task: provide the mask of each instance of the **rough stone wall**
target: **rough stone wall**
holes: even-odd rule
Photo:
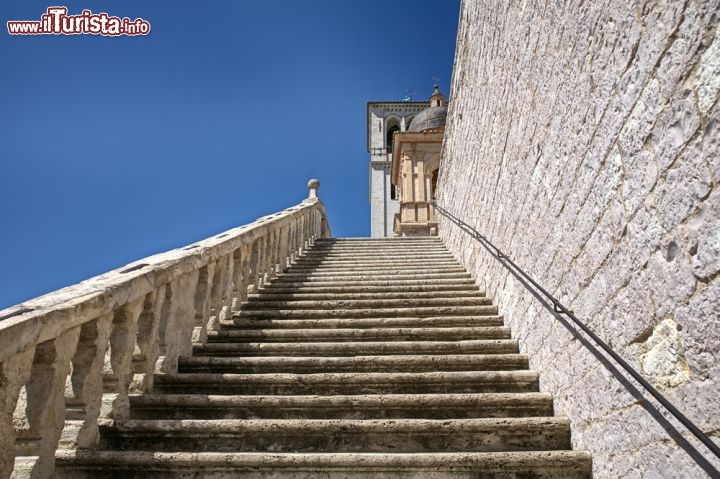
[[[482,232],[569,307],[705,431],[720,442],[720,153],[720,107],[717,100],[720,87],[719,1],[536,1],[464,0],[462,7],[439,189],[439,203]],[[673,418],[663,425],[621,381],[467,234],[441,217],[440,237],[495,297],[501,311],[541,376],[541,389],[554,393],[556,413],[572,418],[574,447],[593,452],[595,477],[707,477],[709,464],[679,447],[678,431],[707,459],[713,456]]]

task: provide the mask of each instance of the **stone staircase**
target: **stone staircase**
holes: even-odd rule
[[[57,477],[124,477],[365,478],[586,478],[591,476],[591,454],[571,450],[569,419],[553,416],[552,396],[538,391],[538,372],[528,370],[528,357],[521,354],[497,310],[436,238],[318,240],[292,267],[259,292],[205,344],[196,344],[193,356],[181,359],[178,375],[157,375],[153,394],[131,396],[131,417],[104,430],[98,451],[57,451]]]

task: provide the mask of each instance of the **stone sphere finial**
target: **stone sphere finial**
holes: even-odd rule
[[[319,189],[320,185],[320,184],[319,180],[315,179],[310,179],[308,182],[309,194],[309,198],[317,198],[317,190]]]

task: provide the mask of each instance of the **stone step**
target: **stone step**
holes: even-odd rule
[[[367,241],[365,242],[359,241],[354,242],[316,243],[308,250],[338,249],[345,250],[372,249],[370,248],[380,249],[384,249],[400,251],[416,248],[433,249],[441,249],[447,251],[447,248],[439,241],[408,241],[400,243],[398,242]]]
[[[489,418],[436,420],[424,419],[240,419],[139,420],[135,419],[117,420],[111,436],[108,431],[103,439],[113,447],[123,450],[141,449],[158,451],[235,452],[265,451],[302,453],[307,452],[429,452],[451,450],[460,450],[468,452],[491,452],[513,450],[556,450],[570,448],[570,424],[566,417],[522,417],[518,418]]]
[[[241,374],[258,373],[294,373],[309,374],[326,372],[330,373],[343,372],[421,372],[444,371],[478,371],[487,370],[492,371],[528,369],[528,357],[523,354],[452,354],[438,355],[427,354],[423,355],[372,355],[345,357],[275,356],[251,357],[179,357],[179,373],[237,373]]]
[[[238,477],[245,479],[373,479],[377,478],[410,479],[426,478],[431,479],[587,479],[591,477],[592,460],[589,451],[545,451],[406,453],[307,453],[303,454],[270,452],[258,453],[215,453],[132,451],[83,451],[59,449],[56,454],[57,478],[88,479],[103,477],[178,479],[192,477],[211,479]]]
[[[440,249],[434,251],[422,250],[385,251],[373,249],[366,251],[356,251],[352,252],[328,250],[326,251],[309,251],[300,255],[295,257],[295,262],[300,263],[315,263],[320,262],[343,263],[390,263],[395,262],[404,263],[410,261],[451,261],[457,263],[457,259],[446,250]]]
[[[416,242],[416,241],[441,243],[441,239],[436,236],[410,236],[396,237],[398,236],[382,237],[356,236],[340,236],[342,237],[328,238],[319,238],[315,240],[315,244],[342,243],[353,243],[366,242],[371,243],[394,242],[401,244]]]
[[[373,263],[359,264],[355,263],[341,264],[320,263],[314,264],[294,264],[289,268],[284,273],[307,274],[314,272],[329,273],[335,272],[339,273],[356,272],[362,272],[367,270],[371,270],[375,272],[386,271],[402,271],[408,273],[419,271],[437,270],[451,272],[459,271],[466,272],[465,269],[456,263],[445,261],[417,261],[413,264],[395,263]]]
[[[267,291],[288,290],[301,292],[316,291],[343,291],[347,292],[354,291],[398,291],[417,290],[421,291],[436,290],[456,290],[471,287],[477,288],[472,278],[456,279],[435,279],[389,280],[385,279],[377,280],[355,280],[349,278],[341,282],[330,281],[296,282],[286,281],[281,283],[277,282],[267,284],[259,291]]]
[[[305,310],[309,309],[316,310],[342,310],[376,308],[400,308],[409,307],[413,308],[434,306],[449,307],[484,305],[492,305],[491,299],[486,297],[468,296],[453,298],[424,298],[420,297],[410,298],[370,299],[343,299],[321,300],[303,300],[299,299],[282,301],[266,299],[251,301],[242,305],[242,310],[247,312],[270,309],[279,310],[296,309]]]
[[[429,252],[387,254],[381,255],[376,252],[371,252],[359,254],[349,254],[326,252],[319,253],[311,251],[297,258],[293,264],[350,264],[357,263],[361,264],[374,263],[382,264],[395,263],[408,263],[414,261],[432,262],[435,261],[445,261],[458,264],[457,260],[449,253],[440,252],[427,253]]]
[[[444,244],[440,241],[417,241],[413,240],[409,241],[372,241],[330,241],[316,242],[308,249],[315,249],[333,247],[358,248],[365,247],[380,247],[397,248],[401,249],[404,248],[421,246],[430,248],[435,247],[445,248]]]
[[[309,277],[305,275],[297,275],[297,277],[276,277],[270,287],[285,289],[291,287],[297,290],[321,287],[371,287],[383,285],[394,286],[421,286],[430,285],[434,283],[443,286],[450,284],[469,286],[474,280],[466,273],[452,273],[450,274],[439,274],[417,275],[408,274],[390,275],[377,275],[369,276],[360,274],[341,277],[335,276],[319,276]],[[260,290],[266,290],[270,286],[266,284]],[[463,277],[452,278],[451,275],[458,275]]]
[[[363,244],[359,243],[349,244],[351,243],[343,244],[339,243],[333,244],[316,244],[305,251],[323,251],[330,250],[350,252],[356,251],[379,250],[402,252],[403,251],[416,250],[439,251],[448,252],[447,248],[441,243],[436,243],[409,242],[406,244],[384,243],[369,243]]]
[[[493,305],[474,305],[472,306],[448,306],[404,307],[396,308],[384,307],[361,309],[362,308],[328,310],[324,309],[265,309],[241,310],[233,313],[234,317],[265,319],[320,319],[329,317],[336,318],[405,317],[467,316],[484,315],[497,315],[497,307]]]
[[[269,374],[242,374],[180,373],[171,375],[161,374],[155,375],[154,382],[156,392],[191,394],[297,395],[398,394],[428,394],[510,392],[538,392],[538,375],[536,371],[521,370],[515,371],[414,372],[408,373],[330,373],[308,374],[273,373]]]
[[[434,242],[422,241],[412,241],[400,242],[390,241],[386,242],[370,241],[364,242],[360,241],[348,242],[339,242],[314,243],[308,250],[314,250],[332,248],[346,249],[348,250],[369,248],[403,250],[413,248],[420,248],[431,249],[435,248],[444,250],[448,249],[439,241]]]
[[[307,396],[252,396],[147,394],[130,396],[132,419],[184,419],[188,418],[211,419],[370,419],[393,418],[450,419],[496,417],[530,417],[551,416],[553,412],[552,397],[549,393],[486,393],[482,394],[403,394],[369,395]]]
[[[451,267],[458,267],[462,266],[458,262],[451,258],[416,257],[418,258],[403,258],[390,260],[376,259],[378,258],[363,260],[335,260],[331,258],[321,258],[312,261],[302,258],[291,264],[291,268],[308,268],[327,267],[348,268],[352,267],[359,268],[369,267],[386,268],[406,268],[427,265],[443,265]]]
[[[381,299],[391,300],[394,299],[454,298],[475,297],[486,297],[483,293],[478,290],[465,289],[457,291],[436,291],[416,292],[412,291],[398,292],[377,291],[363,292],[298,292],[294,290],[263,290],[259,293],[249,295],[248,299],[252,302],[259,301],[315,300],[358,300]]]
[[[386,238],[382,240],[378,238],[373,238],[350,240],[336,238],[334,239],[325,239],[314,242],[311,249],[327,247],[368,247],[370,246],[403,248],[415,246],[423,246],[430,247],[439,246],[444,248],[442,241],[438,239],[432,240],[427,240],[419,238],[406,238],[402,239],[396,238]]]
[[[343,245],[319,246],[313,247],[302,252],[298,257],[303,257],[309,255],[336,254],[344,253],[348,255],[361,254],[368,254],[382,252],[389,255],[398,254],[412,254],[425,252],[432,254],[440,254],[452,256],[451,252],[441,244],[430,244],[426,245],[418,244],[401,247],[390,245],[357,245],[353,246]]]
[[[337,283],[350,279],[355,282],[359,281],[374,280],[417,280],[444,279],[467,279],[472,278],[470,274],[461,269],[457,271],[442,269],[423,269],[419,270],[405,271],[399,270],[377,271],[369,270],[362,272],[339,272],[301,273],[285,272],[278,275],[274,281],[283,282],[298,282],[329,281]]]
[[[261,319],[235,318],[231,320],[220,320],[220,326],[225,329],[326,329],[341,328],[345,329],[354,328],[362,329],[384,327],[399,327],[403,328],[414,327],[426,328],[431,327],[472,327],[503,326],[503,316],[453,316],[420,318],[406,317],[384,318],[334,318],[312,319]]]
[[[366,259],[381,258],[384,260],[392,260],[399,257],[421,258],[431,256],[444,257],[450,259],[456,258],[443,247],[432,248],[422,247],[399,249],[392,249],[377,247],[369,247],[364,249],[355,248],[351,249],[336,248],[318,249],[309,250],[297,256],[297,259],[306,258],[317,258],[330,257],[340,260],[351,260],[355,258]]]
[[[314,276],[324,276],[347,277],[359,275],[373,275],[378,276],[389,275],[392,277],[398,275],[439,274],[447,274],[451,273],[462,274],[468,274],[465,269],[456,265],[427,265],[419,264],[414,266],[405,266],[401,267],[387,266],[376,266],[372,265],[347,267],[327,267],[323,266],[310,268],[297,268],[295,267],[284,270],[283,275]]]
[[[434,251],[420,250],[414,251],[392,252],[372,250],[364,252],[338,252],[334,251],[316,252],[311,251],[296,257],[292,264],[314,264],[318,263],[325,264],[350,264],[354,263],[367,264],[410,264],[421,263],[426,261],[445,262],[449,262],[455,264],[460,264],[455,257],[444,251]]]
[[[315,245],[304,252],[308,252],[337,251],[351,253],[359,251],[363,252],[370,251],[404,252],[409,251],[417,251],[422,250],[427,251],[448,253],[447,247],[439,243],[432,243],[394,244],[384,244],[380,243],[376,244],[361,244],[344,244],[322,245]]]
[[[329,261],[341,263],[344,262],[410,262],[427,259],[457,262],[457,259],[445,249],[441,248],[434,250],[429,250],[425,248],[419,248],[414,250],[392,251],[374,248],[364,251],[350,251],[328,250],[317,251],[311,250],[295,257],[295,261],[300,262],[308,262]]]
[[[280,329],[235,330],[229,329],[208,333],[208,341],[213,342],[255,342],[259,341],[270,342],[306,341],[311,342],[334,341],[418,341],[427,340],[431,341],[444,340],[497,339],[510,339],[510,330],[506,327],[487,326],[489,327],[445,327],[423,328],[376,328],[354,329],[350,328]]]
[[[494,340],[431,341],[407,341],[321,342],[278,342],[216,343],[196,344],[193,348],[193,354],[205,356],[271,356],[275,355],[296,356],[303,356],[311,354],[318,357],[345,355],[445,354],[454,353],[503,354],[512,354],[520,352],[517,340],[507,339]]]
[[[324,244],[316,244],[306,250],[308,251],[337,250],[347,251],[366,250],[380,250],[401,251],[417,249],[434,250],[439,250],[447,252],[447,248],[443,244],[438,242],[434,243],[413,242],[409,242],[405,244],[393,243],[379,243],[346,243]]]

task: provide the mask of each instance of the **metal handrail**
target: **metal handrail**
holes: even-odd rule
[[[478,231],[433,201],[432,203],[438,212],[449,219],[480,242],[508,271],[517,273],[534,286],[536,290],[546,297],[552,305],[555,313],[565,315],[569,318],[581,329],[601,348],[608,354],[629,374],[641,385],[667,410],[703,443],[716,457],[720,458],[720,447],[702,431],[639,373],[584,323],[570,310],[526,273],[504,253]]]

